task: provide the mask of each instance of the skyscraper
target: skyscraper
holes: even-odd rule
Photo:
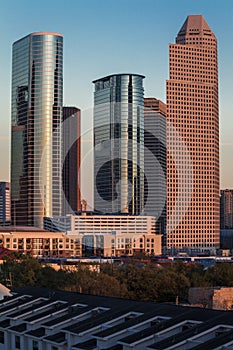
[[[201,15],[189,15],[185,21],[176,38],[176,44],[169,44],[169,79],[167,83],[167,147],[168,151],[167,166],[167,248],[174,249],[213,250],[219,246],[220,235],[219,220],[219,123],[218,100],[218,78],[217,41],[215,35]]]
[[[95,85],[94,100],[94,209],[102,213],[123,213],[137,215],[143,211],[144,203],[144,98],[143,82],[144,76],[136,74],[115,74],[93,81]]]
[[[144,215],[152,215],[156,217],[156,233],[163,234],[163,244],[165,244],[166,236],[165,230],[166,224],[166,125],[167,127],[166,118],[166,104],[155,98],[144,98],[144,145],[145,143],[144,151],[145,191],[145,202]]]
[[[231,189],[220,190],[221,197],[220,195],[220,225],[221,229],[233,229],[233,190]]]
[[[10,200],[10,183],[8,182],[0,182],[0,225],[9,225],[11,220]]]
[[[81,149],[81,112],[79,108],[73,107],[63,107],[63,150],[63,190],[64,194],[63,207],[63,214],[65,215],[69,213],[76,212],[81,210],[80,185],[81,178],[80,173]]]
[[[12,105],[11,160],[11,186],[12,224],[23,225],[43,226],[43,216],[54,215],[61,215],[61,135],[60,126],[62,119],[63,89],[63,39],[62,34],[46,32],[38,32],[27,35],[13,44],[12,79]]]

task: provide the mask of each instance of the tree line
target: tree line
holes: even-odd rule
[[[111,263],[107,264],[101,264],[99,269],[94,268],[90,269],[90,264],[79,263],[75,268],[71,270],[63,268],[56,270],[47,264],[41,264],[37,259],[27,255],[21,255],[14,253],[9,256],[6,256],[0,270],[0,282],[13,289],[24,286],[34,286],[43,287],[96,295],[110,296],[137,300],[159,302],[174,302],[178,299],[181,302],[188,302],[188,291],[190,287],[211,287],[218,286],[233,287],[233,263],[216,263],[206,270],[202,264],[196,263],[185,263],[181,261],[174,262],[166,265],[160,265],[155,263],[141,264],[136,264],[132,261],[123,264],[117,265]]]

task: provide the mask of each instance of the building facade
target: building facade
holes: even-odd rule
[[[0,225],[9,225],[11,221],[11,215],[10,196],[10,183],[8,182],[0,182]]]
[[[93,81],[95,86],[94,99],[94,210],[103,213],[115,213],[113,214],[126,213],[132,215],[137,215],[143,213],[144,201],[144,102],[143,76],[135,74],[115,74]]]
[[[30,255],[36,257],[49,257],[54,258],[99,256],[104,257],[132,256],[136,253],[144,253],[148,255],[157,255],[161,254],[161,235],[155,235],[155,221],[153,217],[133,217],[125,220],[120,216],[111,218],[107,217],[97,218],[92,216],[87,218],[83,217],[78,219],[76,215],[72,221],[72,216],[68,215],[66,221],[66,217],[54,218],[50,218],[44,225],[50,230],[42,230],[32,227],[15,227],[0,228],[0,249],[4,248],[8,250]],[[68,227],[70,231],[66,230]]]
[[[188,299],[189,303],[193,306],[211,309],[220,310],[232,310],[233,302],[233,288],[231,287],[194,287],[189,289],[189,295]]]
[[[82,248],[78,242],[76,243],[73,239],[73,237],[68,237],[65,233],[57,232],[52,232],[41,230],[33,231],[34,227],[31,227],[31,230],[25,230],[22,228],[15,232],[13,228],[11,230],[0,232],[0,248],[4,247],[4,248],[8,249],[13,252],[18,252],[23,254],[27,254],[34,257],[61,257],[82,256]]]
[[[215,35],[201,15],[189,15],[176,38],[176,44],[169,44],[169,79],[167,83],[167,148],[168,152],[167,163],[167,248],[173,251],[177,249],[196,250],[214,250],[219,247],[220,236],[219,217],[219,122],[218,99],[218,75],[217,42]]]
[[[39,32],[30,34],[14,43],[12,55],[12,88],[11,151],[11,193],[12,221],[14,225],[27,225],[43,227],[43,215],[61,215],[61,207],[62,181],[61,174],[61,134],[60,127],[62,119],[63,91],[63,39],[62,34],[46,32]]]
[[[69,233],[70,232],[74,233],[87,234],[111,233],[114,231],[119,231],[123,234],[133,233],[136,234],[156,234],[155,216],[149,216],[113,215],[96,215],[91,213],[84,213],[81,215],[69,215],[57,217],[44,217],[44,229],[55,232],[56,231],[65,232]]]
[[[63,214],[66,215],[66,214],[76,212],[81,210],[80,186],[81,184],[80,166],[81,158],[81,112],[79,108],[73,107],[63,107],[63,150],[63,171],[62,175],[63,191]]]
[[[230,189],[220,190],[220,225],[221,229],[233,229],[233,190]]]
[[[220,248],[223,250],[228,250],[230,255],[230,251],[233,252],[233,229],[221,229],[220,232]]]
[[[44,218],[44,227],[45,229],[53,232],[58,231],[67,233],[67,237],[72,238],[75,243],[82,246],[82,256],[103,256],[107,257],[124,255],[131,256],[138,252],[147,254],[148,255],[158,255],[162,253],[161,246],[162,235],[156,233],[156,221],[154,216],[150,216],[110,215],[86,215],[84,212],[83,215],[72,215],[50,218]]]
[[[152,215],[156,217],[156,233],[163,234],[164,246],[166,241],[166,166],[166,105],[161,101],[154,98],[144,98],[144,105],[144,161],[145,181],[144,185],[145,193],[145,200],[144,215]]]
[[[123,234],[120,232],[114,231],[110,234],[88,234],[76,236],[76,235],[69,234],[69,237],[76,237],[73,241],[82,243],[82,256],[102,256],[107,258],[112,257],[132,256],[138,253],[142,253],[148,255],[161,255],[162,252],[161,235],[149,234],[135,234],[133,233]]]

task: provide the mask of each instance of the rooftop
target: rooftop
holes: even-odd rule
[[[44,288],[23,287],[13,291],[14,295],[0,302],[0,330],[23,336],[26,347],[30,338],[36,338],[38,342],[43,342],[44,346],[48,347],[54,344],[63,350],[76,349],[91,350],[97,348],[101,349],[104,341],[104,349],[121,350],[125,347],[133,349],[138,348],[148,350],[152,349],[163,350],[173,347],[180,348],[180,344],[188,343],[193,350],[214,350],[218,346],[226,347],[226,343],[233,345],[233,311],[221,311],[174,305],[153,303],[90,295],[48,289]],[[59,305],[54,309],[52,305]]]
[[[142,78],[143,79],[146,77],[143,75],[131,73],[116,73],[118,74],[113,74],[97,79],[93,81],[94,84],[99,81],[104,81],[108,80],[112,77],[119,76],[137,76]]]
[[[48,231],[37,227],[29,226],[0,226],[0,232],[7,232],[5,233],[12,232],[50,232]]]

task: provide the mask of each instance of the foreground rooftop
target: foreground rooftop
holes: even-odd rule
[[[42,288],[23,287],[13,291],[13,296],[0,301],[0,350],[15,349],[32,349],[33,344],[38,345],[38,349],[75,350],[114,349],[119,350],[140,349],[151,350],[173,349],[180,350],[185,349],[202,350],[218,350],[224,348],[233,348],[233,311],[221,311],[164,304],[160,304],[81,294],[69,292],[58,291]]]

